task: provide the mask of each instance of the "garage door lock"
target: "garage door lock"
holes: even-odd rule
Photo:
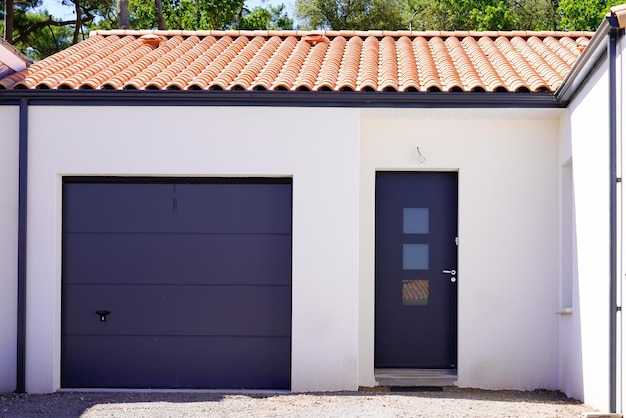
[[[100,317],[100,321],[102,322],[106,321],[106,317],[112,312],[109,311],[96,311],[95,313]]]

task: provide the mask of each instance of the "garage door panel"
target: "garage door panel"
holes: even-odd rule
[[[291,185],[286,184],[98,184],[68,183],[64,185],[64,206],[68,207],[64,217],[65,232],[127,232],[254,233],[291,233],[291,206],[283,203],[291,201]]]
[[[291,283],[291,234],[238,234],[234,235],[192,234],[159,234],[68,233],[64,235],[64,248],[63,278],[65,283],[101,283],[152,284],[159,283],[182,284],[248,284],[287,285]]]
[[[65,334],[117,335],[225,335],[288,336],[291,332],[291,290],[289,286],[232,286],[96,285],[65,285],[63,289],[66,320],[64,330]],[[105,322],[101,321],[96,311],[110,311]]]
[[[170,184],[120,184],[66,183],[64,187],[63,202],[64,206],[63,227],[66,232],[104,231],[109,232],[139,231],[144,232],[151,231],[157,228],[172,229],[175,223],[173,200],[172,196],[174,185]]]
[[[184,184],[177,186],[176,196],[178,200],[177,211],[185,220],[195,219],[200,221],[192,224],[187,223],[184,228],[198,228],[202,231],[212,231],[242,233],[258,232],[291,233],[291,205],[284,205],[283,202],[291,202],[291,185],[285,184],[268,185],[264,184],[243,184],[239,185],[225,184],[197,185]]]
[[[290,359],[291,345],[289,337],[259,338],[234,337],[226,338],[198,337],[152,337],[130,336],[107,337],[89,336],[68,336],[63,351],[64,360],[73,362],[75,367],[62,373],[62,386],[67,387],[188,388],[243,388],[290,389]]]
[[[153,179],[65,178],[63,186],[63,220],[61,382],[63,387],[263,388],[286,389],[290,387],[291,363],[291,274],[292,265],[291,218],[292,192],[290,179]],[[98,311],[108,312],[103,321]]]

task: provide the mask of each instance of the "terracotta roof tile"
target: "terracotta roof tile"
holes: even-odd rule
[[[281,71],[277,76],[272,89],[281,90],[290,90],[294,84],[310,50],[310,44],[304,40],[300,40],[292,51]]]
[[[338,76],[340,70],[346,44],[346,39],[342,36],[338,36],[332,41],[326,54],[324,62],[323,62],[319,73],[318,82],[314,89],[318,90],[326,90],[330,91],[334,90]]]
[[[343,58],[338,78],[337,86],[338,90],[343,90],[356,91],[357,86],[356,81],[359,74],[361,50],[363,45],[363,41],[361,37],[355,36],[348,41]]]
[[[252,87],[255,90],[271,90],[274,80],[276,80],[288,58],[291,54],[298,42],[294,36],[289,36],[283,41],[282,41],[280,46],[269,60],[265,66],[260,72]]]
[[[359,74],[357,78],[357,90],[362,91],[377,91],[379,62],[378,56],[379,42],[375,36],[368,36],[364,42],[361,51],[361,57],[359,68]]]
[[[536,69],[540,77],[547,82],[548,86],[553,90],[556,90],[562,81],[563,77],[559,76],[555,69],[548,64],[540,54],[531,46],[529,42],[519,37],[511,38],[511,43],[522,55],[527,62]]]
[[[408,36],[402,36],[397,43],[397,50],[399,66],[398,71],[398,88],[402,91],[419,91],[419,75],[417,69],[417,67],[412,45]]]
[[[454,64],[458,72],[465,91],[477,91],[482,92],[486,91],[485,86],[481,80],[476,69],[458,38],[454,37],[450,37],[445,42],[450,52]]]
[[[328,44],[324,42],[319,42],[314,45],[303,65],[300,73],[294,84],[295,90],[312,91],[315,84],[325,56],[328,48]]]
[[[506,32],[430,31],[424,32],[396,31],[180,31],[109,30],[92,32],[89,39],[0,80],[0,89],[51,89],[246,90],[374,91],[429,92],[435,91],[450,92],[526,92],[554,92],[560,85],[594,34],[590,32],[534,32],[522,31]]]
[[[440,78],[434,61],[431,52],[430,47],[425,37],[417,37],[413,42],[414,51],[416,58],[420,87],[420,91],[441,91],[442,87],[440,82]]]
[[[468,37],[470,36],[464,38],[461,44],[464,46],[480,77],[483,81],[486,87],[487,91],[491,92],[502,91],[507,91],[505,83],[498,71],[504,72],[509,68],[500,68],[498,62],[492,63],[493,57],[486,54],[474,37]]]

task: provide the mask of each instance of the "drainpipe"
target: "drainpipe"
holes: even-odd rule
[[[27,208],[27,180],[28,134],[27,130],[28,126],[28,99],[22,98],[20,101],[19,124],[19,175],[18,220],[18,279],[17,298],[17,350],[16,373],[16,388],[15,393],[25,393],[25,362],[26,348],[25,344],[26,336],[26,258],[27,226],[26,222]]]
[[[616,413],[616,395],[617,379],[616,377],[617,355],[616,351],[617,339],[617,273],[617,181],[618,183],[616,164],[616,90],[616,31],[612,28],[609,34],[608,54],[609,74],[609,119],[610,163],[610,291],[610,318],[609,322],[610,334],[609,379],[610,377],[610,413]]]
[[[618,268],[617,215],[618,204],[617,199],[617,188],[622,179],[618,176],[617,167],[617,146],[618,136],[617,129],[618,125],[617,94],[617,75],[616,63],[618,58],[617,53],[617,41],[623,34],[618,17],[612,16],[607,19],[611,27],[608,36],[609,96],[609,119],[610,163],[610,290],[610,316],[609,320],[610,334],[609,372],[610,384],[609,404],[611,413],[617,413],[617,387],[618,379],[617,368],[618,344],[617,335],[618,317],[621,313],[621,308],[618,304]]]

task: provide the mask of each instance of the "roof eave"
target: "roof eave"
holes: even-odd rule
[[[30,65],[33,62],[23,54],[17,50],[10,44],[2,38],[0,38],[0,63],[4,63],[8,67],[15,72],[21,71]]]
[[[219,106],[276,106],[377,108],[505,108],[560,108],[564,107],[552,93],[537,93],[427,92],[344,92],[264,91],[228,91],[126,90],[0,90],[0,105],[26,98],[32,104],[99,105],[106,103],[116,105],[169,105],[173,104]]]

